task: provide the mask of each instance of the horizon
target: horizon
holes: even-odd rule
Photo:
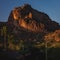
[[[32,7],[33,8],[41,12],[43,12],[47,14],[52,20],[59,23],[60,25],[60,20],[59,22],[60,16],[59,18],[60,14],[59,11],[60,13],[60,7],[59,9],[60,2],[59,4],[60,1],[58,0],[53,1],[55,0],[51,1],[53,0],[47,1],[49,0],[42,1],[44,0],[40,1],[34,0],[36,1],[32,0],[27,0],[29,1],[25,0],[9,0],[11,1],[5,0],[6,1],[1,0],[0,5],[1,8],[0,13],[0,22],[6,22],[8,19],[9,15],[11,11],[12,10],[16,7],[22,6],[22,5],[26,4],[26,3],[31,5]],[[34,3],[33,4],[33,2],[34,2]],[[4,5],[3,6],[3,4],[4,4]]]

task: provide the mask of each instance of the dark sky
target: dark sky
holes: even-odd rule
[[[7,21],[8,19],[8,17],[12,9],[14,9],[16,7],[21,6],[26,3],[30,4],[33,8],[39,11],[41,11],[47,13],[50,17],[51,19],[60,23],[60,0],[0,0],[0,21]]]

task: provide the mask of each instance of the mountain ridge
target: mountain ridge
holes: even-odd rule
[[[36,39],[36,40],[39,40],[39,41],[42,40],[43,41],[44,34],[45,35],[51,32],[55,32],[55,31],[60,29],[60,25],[57,22],[53,21],[50,18],[48,15],[42,12],[40,12],[32,8],[31,5],[28,4],[25,4],[24,6],[21,6],[21,7],[17,7],[13,9],[10,13],[9,17],[8,17],[8,21],[7,21],[5,26],[7,27],[7,33],[11,35],[11,34],[14,35],[15,39],[17,38],[18,39],[26,40],[27,39],[27,40],[35,40]],[[0,23],[0,26],[2,26],[3,27],[4,26],[4,23],[1,25]],[[3,25],[3,26],[2,25]]]
[[[59,26],[60,28],[59,24],[54,21],[52,21],[48,15],[42,12],[40,12],[34,9],[28,4],[25,5],[21,7],[14,8],[11,12],[8,19],[8,23],[12,23],[10,24],[18,26],[25,28],[27,30],[29,30],[35,32],[41,32],[46,30],[47,31],[53,31],[57,29],[60,29]],[[54,27],[54,28],[53,29],[53,27]]]

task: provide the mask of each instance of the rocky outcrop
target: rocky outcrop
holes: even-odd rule
[[[48,42],[51,41],[53,42],[57,41],[55,42],[60,42],[60,30],[56,30],[56,31],[46,34],[44,39]]]
[[[8,23],[10,26],[11,27],[16,26],[14,27],[18,27],[19,30],[20,28],[21,27],[26,30],[34,32],[40,32],[49,31],[53,31],[57,29],[59,29],[59,27],[60,27],[58,23],[54,22],[50,19],[48,15],[42,12],[40,12],[32,8],[29,4],[25,4],[24,6],[18,7],[13,9],[10,14],[8,19]]]

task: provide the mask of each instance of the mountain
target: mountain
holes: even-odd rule
[[[18,39],[20,39],[25,40],[25,39],[29,40],[29,39],[33,40],[37,39],[35,40],[39,39],[37,40],[43,40],[43,36],[48,33],[53,32],[56,30],[59,30],[60,29],[60,25],[56,22],[51,20],[49,16],[43,12],[38,11],[31,7],[31,5],[27,4],[22,5],[24,6],[14,8],[10,13],[9,18],[8,16],[8,21],[6,22],[0,22],[0,26],[3,27],[4,25],[8,28],[7,29],[8,34],[13,34],[15,38],[16,37]]]
[[[24,6],[14,8],[11,12],[8,18],[7,27],[8,25],[8,33],[9,31],[11,35],[13,32],[14,36],[15,36],[20,38],[24,40],[25,39],[29,40],[30,38],[31,40],[34,39],[32,40],[37,39],[39,40],[43,38],[42,37],[46,34],[50,32],[52,32],[56,30],[59,30],[60,29],[60,25],[56,22],[51,20],[49,16],[46,14],[42,12],[40,12],[32,8],[31,5],[27,4],[22,5]]]
[[[26,4],[22,5],[24,6],[14,8],[10,13],[8,19],[8,21],[6,22],[0,22],[0,54],[1,52],[0,60],[1,58],[5,60],[6,59],[14,60],[12,59],[16,60],[14,59],[19,60],[45,60],[46,56],[48,56],[48,60],[54,60],[58,59],[59,60],[60,58],[60,54],[59,56],[60,49],[55,49],[57,50],[53,49],[56,48],[60,47],[60,27],[59,23],[56,22],[51,19],[50,18],[46,13],[38,11],[35,9],[30,6],[32,5]],[[58,54],[57,52],[58,50]],[[53,47],[55,48],[52,48]]]
[[[32,8],[29,4],[27,4],[23,5],[24,6],[14,8],[11,12],[8,19],[8,24],[10,24],[10,27],[13,26],[17,27],[19,30],[21,26],[24,30],[26,30],[34,32],[41,32],[48,31],[49,32],[57,30],[55,29],[60,29],[60,25],[54,21],[52,21],[48,15],[42,12],[40,12]]]

